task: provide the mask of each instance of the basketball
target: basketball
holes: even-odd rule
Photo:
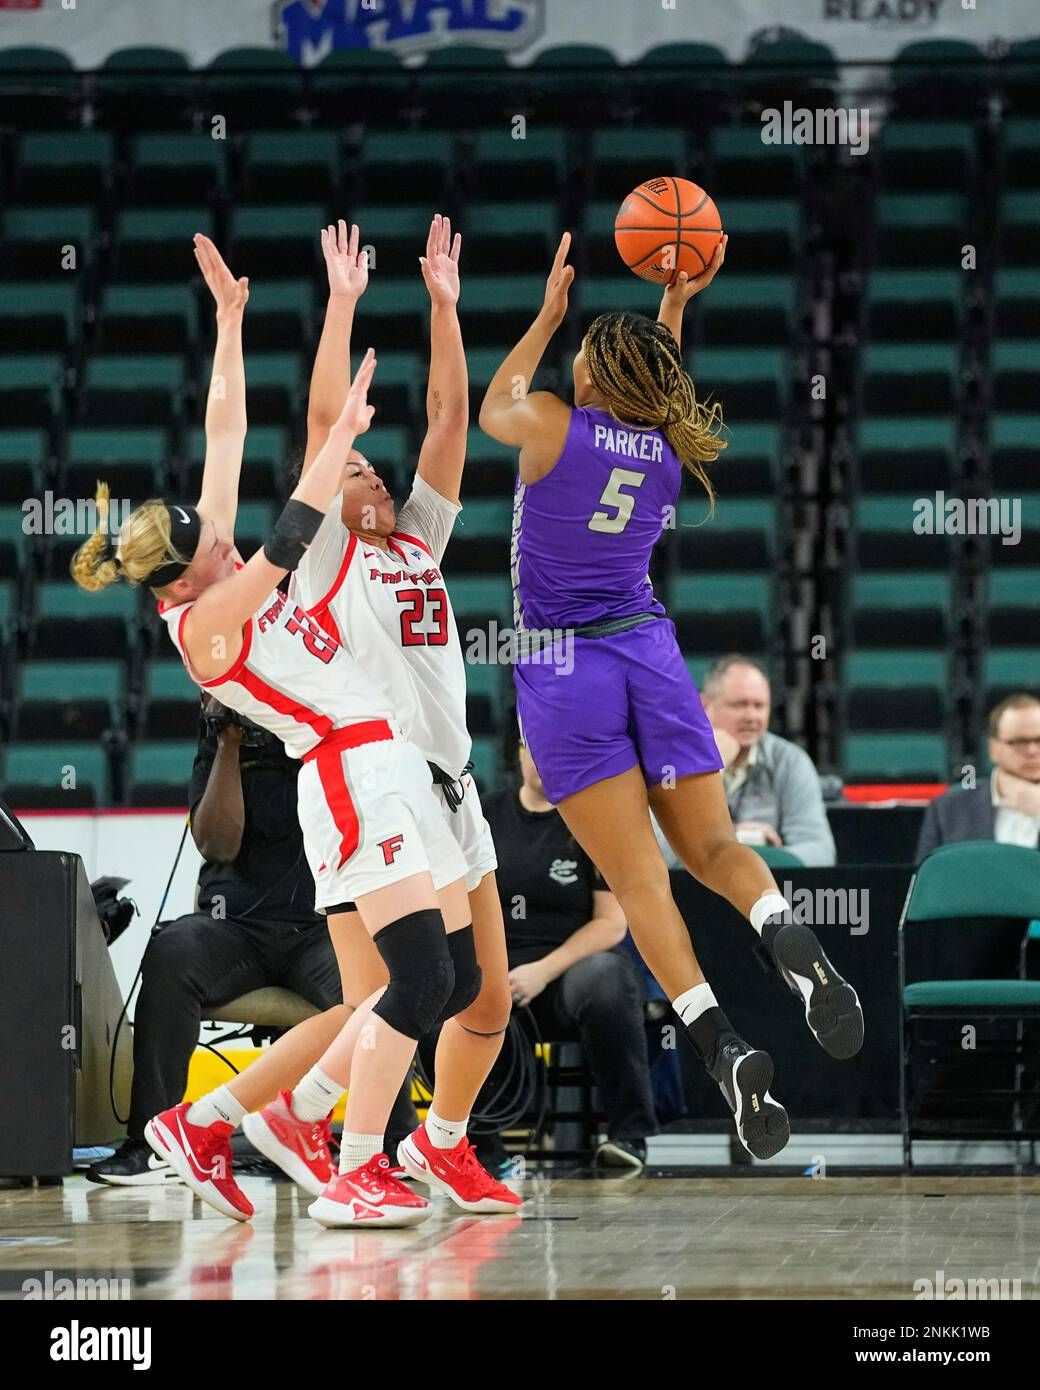
[[[632,191],[621,204],[615,222],[615,244],[625,265],[642,279],[661,284],[671,283],[681,270],[692,277],[702,273],[710,263],[722,235],[721,218],[716,204],[703,188],[685,179],[666,176],[648,180]]]

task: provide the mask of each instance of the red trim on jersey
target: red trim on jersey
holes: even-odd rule
[[[246,669],[239,669],[234,677],[253,697],[281,714],[289,716],[299,723],[309,725],[322,740],[334,729],[330,718],[277,691],[253,671]],[[217,684],[231,677],[227,676],[206,684]]]
[[[301,761],[308,762],[327,752],[338,752],[373,742],[394,739],[393,729],[386,720],[376,719],[356,723],[338,728],[327,735],[323,742],[303,755]]]
[[[357,850],[359,842],[359,821],[347,784],[339,749],[323,747],[312,751],[320,754],[317,759],[317,771],[333,821],[340,833],[340,859],[337,867],[341,868]]]
[[[427,544],[418,537],[397,531],[393,533],[391,539],[398,538],[404,541],[417,546],[428,554],[432,560],[435,558],[432,553]]]
[[[343,645],[342,638],[337,624],[330,608],[326,606],[322,608],[309,610],[309,614],[338,644]]]
[[[310,616],[317,617],[319,610],[327,610],[344,582],[357,546],[357,535],[351,533],[340,567],[333,585],[325,595],[307,610]],[[339,640],[338,634],[327,627],[328,631]]]

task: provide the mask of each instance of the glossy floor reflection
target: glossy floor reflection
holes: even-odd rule
[[[324,1300],[776,1298],[913,1298],[916,1279],[1019,1279],[1022,1299],[1040,1299],[1040,1179],[1033,1177],[704,1178],[667,1176],[530,1178],[521,1186],[526,1202],[519,1216],[468,1217],[439,1202],[435,1216],[415,1230],[343,1232],[322,1231],[305,1215],[309,1198],[289,1183],[246,1177],[241,1183],[258,1210],[253,1223],[236,1226],[199,1202],[180,1184],[134,1190],[96,1187],[76,1175],[59,1188],[0,1190],[0,1299],[21,1300],[36,1280],[57,1290],[73,1287],[57,1280],[116,1280],[111,1296],[163,1300],[280,1299]],[[98,1285],[80,1284],[85,1298]]]

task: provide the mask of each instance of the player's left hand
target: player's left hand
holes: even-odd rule
[[[684,271],[679,271],[674,282],[665,287],[663,297],[663,304],[678,303],[684,307],[691,298],[709,285],[724,263],[728,239],[728,235],[724,234],[719,242],[710,265],[699,276],[691,277]]]
[[[513,999],[518,1006],[526,1006],[543,991],[550,982],[538,961],[518,966],[509,971],[508,978]]]
[[[218,321],[241,316],[249,296],[249,281],[244,277],[236,280],[226,265],[213,241],[199,232],[194,238],[194,256],[215,301]]]
[[[429,232],[425,256],[420,257],[421,272],[434,306],[452,306],[458,302],[460,291],[459,267],[458,263],[461,247],[461,235],[457,232],[452,239],[450,218],[435,213]]]

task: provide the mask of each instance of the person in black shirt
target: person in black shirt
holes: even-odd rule
[[[645,1160],[647,1135],[657,1132],[644,1023],[643,988],[632,960],[620,947],[627,926],[619,904],[588,857],[573,839],[558,811],[546,797],[530,752],[520,745],[521,786],[484,798],[484,809],[494,837],[499,864],[497,879],[505,920],[510,982],[515,1005],[531,1007],[541,1035],[551,1040],[580,1036],[608,1118],[608,1138],[596,1152],[598,1162],[641,1168]]]
[[[134,1069],[127,1140],[112,1157],[94,1164],[86,1175],[94,1181],[121,1184],[160,1182],[176,1174],[153,1154],[143,1136],[148,1119],[182,1100],[204,1010],[264,986],[279,985],[297,994],[323,1013],[334,1008],[326,1027],[338,1032],[343,998],[340,972],[325,918],[314,912],[314,883],[303,850],[297,811],[298,760],[288,757],[281,742],[246,720],[230,714],[214,697],[203,696],[203,721],[189,788],[190,829],[205,862],[199,874],[196,911],[162,926],[151,936],[142,963],[142,983],[134,1018]],[[403,1137],[418,1124],[407,1083],[394,1107],[388,1131]]]

